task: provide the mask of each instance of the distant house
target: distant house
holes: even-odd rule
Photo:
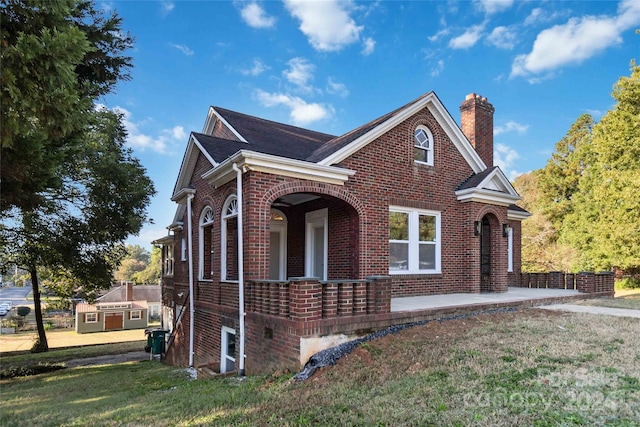
[[[134,286],[130,282],[112,290],[96,300],[95,304],[81,303],[76,306],[76,333],[82,333],[97,332],[113,330],[138,329],[147,327],[149,318],[160,314],[160,302],[161,288],[156,285],[148,285]]]
[[[154,242],[163,246],[162,276],[164,324],[172,332],[167,349],[167,363],[185,366],[208,366],[221,372],[233,371],[259,373],[282,368],[299,369],[311,355],[343,338],[415,320],[391,311],[391,298],[461,293],[506,292],[521,271],[521,222],[530,215],[514,204],[521,199],[501,169],[494,165],[493,106],[483,97],[470,93],[460,106],[461,120],[460,128],[434,92],[430,92],[339,137],[278,123],[217,107],[210,107],[202,132],[191,132],[172,196],[178,207],[168,236]]]

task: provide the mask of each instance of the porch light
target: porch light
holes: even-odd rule
[[[480,236],[482,233],[482,222],[480,221],[474,221],[474,236]]]
[[[502,226],[502,233],[503,237],[508,237],[508,232],[510,227],[505,223],[503,223]]]

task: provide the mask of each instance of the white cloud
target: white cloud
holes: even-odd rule
[[[348,96],[349,92],[345,84],[337,82],[335,82],[330,76],[327,81],[327,85],[326,89],[329,94],[335,94],[340,96],[344,98]]]
[[[195,52],[185,45],[170,43],[170,46],[180,51],[187,56],[192,56],[194,53]]]
[[[513,49],[517,40],[517,35],[513,29],[508,27],[503,26],[499,26],[494,28],[487,38],[487,41],[489,44],[502,49]]]
[[[260,103],[266,107],[273,107],[282,105],[290,109],[290,117],[292,122],[297,125],[303,126],[321,120],[329,118],[334,114],[334,110],[332,106],[315,103],[309,103],[298,97],[280,93],[269,93],[258,89],[255,94]]]
[[[513,4],[513,0],[477,0],[476,5],[488,15],[494,14],[509,9]]]
[[[245,69],[241,69],[240,72],[244,75],[246,75],[257,76],[261,74],[265,71],[269,69],[269,67],[264,64],[263,64],[261,60],[257,58],[253,60],[253,65],[251,68]]]
[[[498,135],[506,132],[510,132],[514,131],[521,134],[527,131],[529,126],[518,123],[514,121],[510,121],[502,125],[494,126],[494,135]]]
[[[300,21],[300,30],[308,37],[310,44],[318,51],[337,51],[350,44],[357,42],[364,27],[356,25],[355,21],[349,15],[350,10],[354,7],[351,1],[330,0],[322,1],[285,0],[285,6],[289,13]]]
[[[516,177],[522,173],[513,169],[514,164],[520,156],[515,150],[508,146],[503,144],[497,143],[494,147],[494,165],[498,166],[506,175],[511,181]]]
[[[362,51],[361,53],[365,56],[372,54],[375,49],[375,47],[376,41],[371,38],[365,38],[363,41],[364,46]]]
[[[444,28],[433,35],[428,37],[428,40],[432,42],[435,42],[439,40],[444,37],[448,36],[450,32],[449,28]]]
[[[640,23],[640,3],[636,0],[625,0],[620,3],[617,16],[587,16],[569,19],[567,23],[546,29],[539,33],[529,54],[518,55],[513,61],[511,73],[511,77],[520,76],[526,77],[542,73],[550,73],[557,69],[570,64],[577,65],[594,56],[613,45],[618,44],[622,41],[621,32],[630,28]]]
[[[169,154],[169,149],[173,142],[177,142],[186,139],[187,135],[182,126],[177,126],[170,128],[160,130],[159,135],[154,137],[144,133],[139,128],[140,124],[133,121],[131,112],[124,108],[117,106],[112,110],[123,115],[123,124],[127,132],[127,145],[136,150],[143,151],[153,151],[162,154]]]
[[[308,86],[309,81],[313,80],[313,74],[315,70],[315,66],[304,58],[296,57],[288,61],[289,69],[283,71],[282,73],[286,80],[306,92],[312,92],[314,87]]]
[[[268,16],[262,6],[255,2],[251,2],[240,8],[240,13],[242,18],[246,24],[254,28],[270,28],[274,27],[276,21],[274,17]]]
[[[163,1],[161,4],[162,12],[164,15],[168,14],[174,10],[175,6],[174,2],[170,1]]]
[[[443,60],[439,60],[436,65],[432,70],[430,74],[432,77],[436,77],[441,74],[441,73],[444,69],[444,62]]]
[[[453,49],[467,49],[475,45],[480,38],[484,29],[484,25],[476,25],[469,28],[461,35],[450,40],[448,45]]]

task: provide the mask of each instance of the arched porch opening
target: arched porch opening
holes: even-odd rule
[[[269,275],[275,277],[274,270],[276,261],[273,257],[286,256],[285,270],[287,277],[315,277],[322,281],[327,280],[358,279],[360,274],[359,257],[359,218],[356,209],[345,201],[331,195],[307,192],[299,192],[279,196],[271,204],[269,244]],[[284,217],[277,224],[274,220],[274,215]],[[286,245],[283,249],[282,244]]]

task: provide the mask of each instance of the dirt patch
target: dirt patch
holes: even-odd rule
[[[150,353],[142,351],[136,351],[122,354],[98,356],[94,357],[68,360],[64,364],[69,368],[84,366],[114,364],[150,360]]]

